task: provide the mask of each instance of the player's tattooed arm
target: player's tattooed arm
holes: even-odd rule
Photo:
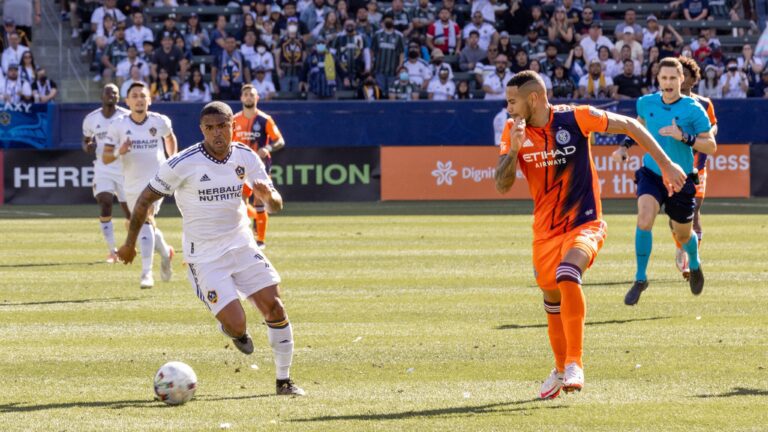
[[[126,265],[132,262],[136,255],[136,241],[142,226],[146,221],[149,210],[156,201],[160,200],[163,196],[154,191],[150,187],[146,187],[139,197],[132,212],[125,243],[119,249],[117,255]]]
[[[495,175],[496,188],[499,193],[506,193],[513,185],[516,179],[517,163],[517,159],[518,151],[511,151],[507,155],[500,156]]]

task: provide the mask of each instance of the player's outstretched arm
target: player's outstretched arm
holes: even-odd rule
[[[683,170],[666,155],[653,137],[638,120],[625,116],[610,112],[606,112],[608,119],[607,133],[616,134],[625,134],[629,136],[649,153],[659,166],[665,180],[665,185],[670,193],[680,191],[684,185],[687,177]]]
[[[125,243],[119,249],[117,253],[121,261],[127,264],[132,262],[136,255],[136,242],[139,232],[147,217],[147,214],[152,204],[164,197],[148,187],[146,187],[138,199],[132,212]]]
[[[283,208],[283,200],[280,194],[271,184],[262,180],[258,180],[253,183],[253,188],[252,188],[254,196],[261,200],[263,202],[267,204],[270,213],[275,213],[281,211]]]

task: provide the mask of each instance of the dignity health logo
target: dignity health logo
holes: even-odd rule
[[[448,161],[444,163],[441,161],[437,161],[437,169],[433,170],[431,174],[436,178],[436,182],[438,186],[445,184],[450,186],[453,185],[453,177],[459,173],[452,168],[452,161]]]

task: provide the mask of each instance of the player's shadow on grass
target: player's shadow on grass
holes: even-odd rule
[[[617,286],[625,286],[629,287],[636,281],[632,280],[628,280],[624,281],[615,281],[601,282],[583,283],[582,286],[586,288],[604,287]],[[681,281],[683,279],[677,279],[667,278],[665,279],[653,279],[653,283],[673,283]],[[535,284],[527,286],[530,288],[539,288],[539,286]]]
[[[112,298],[101,298],[89,299],[67,300],[55,300],[31,302],[26,302],[12,303],[4,302],[0,303],[0,307],[25,306],[47,305],[62,304],[76,304],[99,303],[122,302],[127,302],[141,300],[137,297],[116,297]]]
[[[164,408],[169,406],[157,400],[147,399],[138,399],[136,400],[102,401],[88,402],[69,402],[29,405],[21,403],[0,404],[0,414],[5,413],[31,412],[58,409],[83,408],[103,408],[114,409],[137,408]],[[250,395],[230,397],[195,397],[193,401],[206,402],[238,400],[242,400],[271,397],[278,397],[273,393],[267,394]]]
[[[673,317],[665,316],[667,317],[657,317],[639,318],[619,320],[596,321],[584,323],[587,326],[594,326],[616,324],[624,324],[633,322],[652,321],[669,319]],[[496,330],[525,329],[538,328],[547,328],[547,323],[542,323],[540,324],[507,324],[496,327]]]
[[[460,415],[495,414],[522,412],[541,409],[557,409],[568,408],[564,405],[546,405],[550,401],[543,401],[539,399],[526,400],[480,405],[422,410],[375,414],[342,415],[334,416],[324,416],[290,420],[293,422],[315,422],[338,421],[383,420],[399,420],[415,418],[451,416]],[[521,406],[531,404],[530,406]]]
[[[74,262],[52,263],[32,263],[10,264],[6,264],[0,265],[0,268],[22,268],[45,267],[70,266],[78,266],[82,265],[91,266],[103,264],[108,264],[104,261],[92,261],[90,262]]]
[[[763,390],[751,388],[739,387],[734,387],[731,391],[719,394],[707,394],[697,395],[696,398],[723,398],[743,396],[768,396],[768,390]]]

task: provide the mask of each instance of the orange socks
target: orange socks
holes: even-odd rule
[[[544,300],[544,307],[547,314],[548,326],[548,333],[551,346],[554,354],[556,367],[559,372],[563,372],[565,368],[566,354],[567,345],[561,317],[561,303],[550,303]]]
[[[257,211],[255,219],[257,243],[258,242],[264,243],[265,239],[268,222],[268,214],[263,207],[257,207]]]
[[[568,263],[561,263],[557,270],[557,285],[561,295],[561,316],[562,326],[567,345],[566,353],[565,364],[575,362],[582,368],[583,339],[586,310],[586,301],[581,286],[581,271],[578,266]]]

